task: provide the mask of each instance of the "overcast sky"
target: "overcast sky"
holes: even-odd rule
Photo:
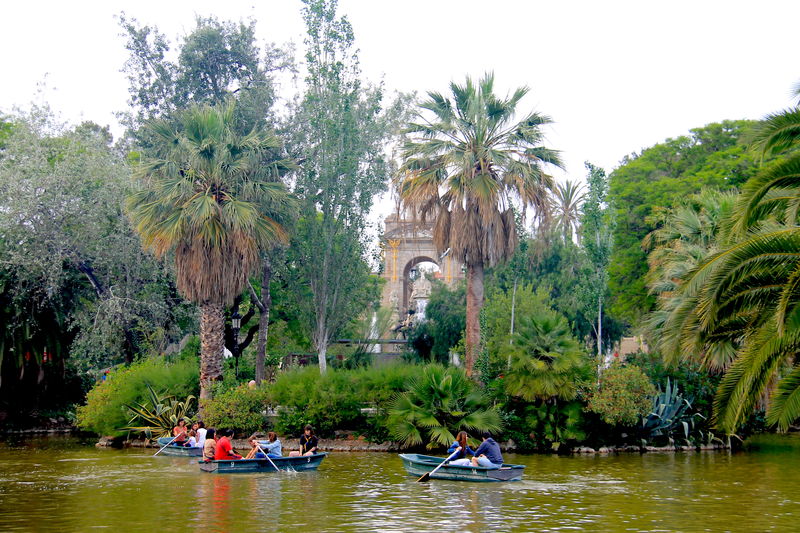
[[[585,159],[612,171],[623,156],[715,120],[747,118],[756,119],[792,104],[791,89],[800,78],[797,57],[797,26],[800,19],[800,1],[612,1],[404,0],[340,0],[339,11],[352,21],[365,77],[401,91],[445,90],[449,81],[494,70],[498,86],[504,91],[525,83],[532,89],[523,107],[546,113],[556,121],[548,133],[548,146],[562,150],[569,177],[582,178]],[[174,41],[194,28],[194,15],[215,15],[223,19],[256,18],[260,40],[281,43],[292,41],[302,50],[303,30],[299,0],[157,1],[50,2],[30,1],[4,3],[0,20],[0,111],[45,99],[67,121],[94,120],[119,132],[113,113],[125,109],[127,98],[126,80],[120,70],[127,56],[115,15],[122,11],[143,23],[156,25]],[[46,79],[46,91],[37,97],[37,86]]]

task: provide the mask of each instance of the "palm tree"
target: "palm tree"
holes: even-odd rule
[[[667,361],[674,364],[686,359],[698,359],[703,366],[714,371],[723,370],[730,365],[735,355],[736,344],[729,340],[707,338],[702,329],[698,327],[699,317],[697,312],[698,292],[683,290],[683,285],[693,274],[698,265],[725,245],[727,233],[726,223],[732,211],[737,194],[733,192],[721,192],[714,190],[704,190],[689,198],[685,204],[660,212],[648,221],[658,223],[660,227],[647,235],[642,246],[651,249],[648,259],[649,271],[646,278],[650,292],[658,297],[657,308],[645,319],[644,332],[659,349]]]
[[[562,316],[552,313],[545,313],[538,316],[528,316],[521,320],[517,332],[514,337],[514,344],[506,348],[512,352],[512,361],[511,368],[505,378],[506,391],[513,396],[520,397],[526,401],[549,400],[553,399],[568,400],[574,399],[582,382],[588,379],[589,364],[579,342],[573,336],[567,320]]]
[[[441,253],[448,250],[467,267],[467,313],[465,343],[466,370],[470,377],[480,341],[479,315],[484,299],[484,269],[510,257],[516,248],[517,240],[514,213],[515,202],[523,211],[531,207],[538,217],[548,212],[548,192],[553,186],[552,178],[543,171],[543,164],[561,165],[558,153],[541,145],[543,139],[542,126],[552,123],[549,117],[533,112],[515,121],[516,107],[529,90],[524,87],[518,88],[506,99],[494,95],[494,74],[487,74],[476,83],[468,77],[463,85],[450,83],[452,99],[434,91],[420,104],[419,121],[409,125],[402,152],[404,176],[399,179],[399,196],[404,205],[424,220],[434,219],[434,242]]]
[[[246,136],[234,133],[234,105],[214,106],[193,106],[184,113],[178,130],[165,121],[154,122],[148,128],[157,142],[153,156],[142,162],[135,171],[141,180],[141,188],[128,198],[128,212],[145,247],[161,258],[169,253],[173,255],[178,290],[189,300],[199,304],[201,312],[200,399],[210,398],[210,383],[221,378],[224,341],[224,306],[229,305],[242,292],[259,261],[259,252],[287,239],[287,233],[281,221],[291,201],[284,186],[274,179],[283,163],[275,154],[280,145],[278,138],[270,132],[254,131]]]
[[[453,368],[446,369],[440,365],[429,365],[424,368],[421,376],[412,380],[407,387],[407,391],[395,397],[390,405],[388,425],[392,436],[406,446],[417,446],[428,440],[428,447],[432,448],[436,445],[449,446],[455,439],[455,434],[462,430],[469,431],[496,431],[501,429],[501,421],[499,413],[494,407],[488,407],[488,400],[463,371]]]
[[[769,391],[773,389],[768,421],[785,430],[800,414],[800,365],[796,365],[796,356],[800,349],[800,228],[797,224],[797,211],[800,204],[800,153],[796,149],[800,136],[800,111],[793,109],[768,117],[756,130],[753,140],[764,156],[786,151],[784,157],[766,166],[746,183],[730,217],[730,241],[717,252],[702,260],[683,285],[681,292],[695,299],[695,304],[687,305],[684,314],[693,316],[694,325],[710,343],[734,343],[737,349],[735,358],[720,384],[714,403],[714,422],[716,427],[731,435]]]
[[[567,180],[563,184],[557,183],[553,193],[553,208],[555,221],[557,230],[562,233],[565,244],[572,242],[573,234],[581,235],[578,230],[581,214],[581,205],[585,197],[584,185]]]

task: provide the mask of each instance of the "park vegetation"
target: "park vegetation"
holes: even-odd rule
[[[576,446],[675,444],[697,446],[765,430],[789,431],[800,417],[800,279],[798,213],[800,202],[800,110],[795,106],[757,121],[732,120],[703,126],[628,156],[611,172],[587,162],[585,175],[559,183],[549,173],[560,165],[559,153],[544,141],[550,117],[525,107],[526,87],[500,95],[492,72],[451,82],[448,94],[392,95],[360,73],[353,29],[333,0],[304,0],[305,46],[303,88],[287,100],[280,95],[278,78],[299,73],[291,47],[256,40],[256,22],[238,23],[202,17],[179,43],[123,14],[119,20],[130,56],[124,68],[130,84],[129,108],[121,114],[127,132],[118,140],[98,124],[65,125],[44,105],[0,117],[0,372],[0,424],[11,427],[58,416],[98,435],[158,435],[178,416],[201,417],[207,424],[247,433],[272,429],[291,436],[310,422],[325,439],[344,432],[412,447],[444,448],[458,431],[490,431],[524,451],[564,451]],[[435,246],[465,265],[466,281],[449,286],[434,279],[423,321],[408,329],[402,359],[386,364],[364,344],[336,343],[387,335],[389,310],[380,308],[379,255],[369,218],[376,197],[392,188],[407,215],[433,223]],[[638,335],[647,349],[620,355],[621,336]]]

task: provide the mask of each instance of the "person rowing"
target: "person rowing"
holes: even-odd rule
[[[465,431],[461,431],[457,434],[456,439],[447,451],[448,457],[457,451],[459,452],[454,459],[450,460],[448,464],[459,466],[471,466],[471,459],[466,455],[475,456],[475,451],[470,448],[468,444],[468,435]]]

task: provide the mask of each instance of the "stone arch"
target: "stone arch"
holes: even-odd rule
[[[427,255],[420,255],[412,258],[407,262],[403,270],[402,277],[402,284],[403,296],[402,305],[404,310],[408,310],[410,307],[409,296],[410,298],[410,272],[413,267],[424,262],[428,262],[436,264],[441,273],[441,265],[439,261]]]
[[[419,219],[405,218],[396,212],[385,219],[385,230],[382,242],[383,254],[383,273],[384,284],[381,305],[392,310],[398,318],[404,315],[408,309],[408,299],[409,289],[407,280],[410,269],[421,262],[430,261],[438,266],[444,283],[451,285],[464,278],[461,264],[449,254],[440,256],[433,242],[433,223],[422,223]]]

